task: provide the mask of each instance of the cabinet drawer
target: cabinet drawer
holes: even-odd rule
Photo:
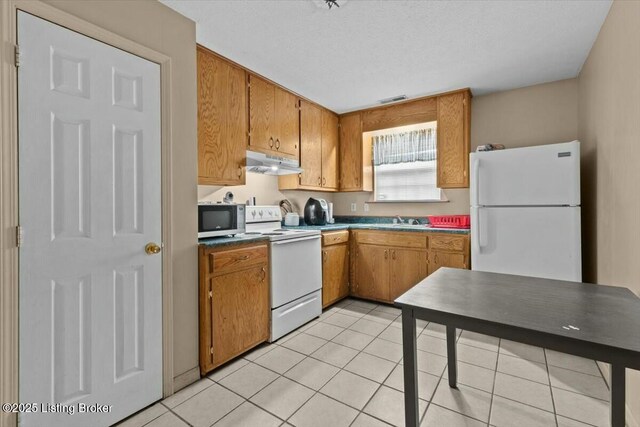
[[[339,231],[322,233],[322,237],[323,241],[323,246],[327,246],[332,245],[348,242],[349,238],[349,230],[343,230]]]
[[[210,254],[210,274],[216,275],[239,270],[252,266],[268,262],[268,250],[266,245],[253,246],[216,252]]]
[[[403,247],[408,248],[427,248],[427,239],[426,235],[422,233],[406,232],[367,231],[358,231],[357,238],[358,243]]]
[[[430,235],[429,240],[430,243],[429,246],[430,249],[451,251],[462,252],[466,251],[467,241],[467,236],[447,235]]]

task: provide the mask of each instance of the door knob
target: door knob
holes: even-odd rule
[[[161,247],[155,243],[151,242],[145,246],[145,252],[149,255],[157,254],[161,252]]]

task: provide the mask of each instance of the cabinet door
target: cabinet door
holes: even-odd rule
[[[348,295],[349,267],[349,252],[347,243],[325,247],[322,252],[323,260],[323,267],[322,272],[323,276],[322,299],[323,308],[340,299]]]
[[[275,150],[275,123],[276,119],[275,102],[275,86],[268,82],[251,74],[249,77],[249,124],[250,128],[249,141],[250,148],[260,151],[264,151]]]
[[[208,276],[206,272],[208,269],[206,258],[201,255],[200,260],[199,318],[199,349],[200,371],[203,376],[214,368],[213,347],[213,314],[213,291],[213,278]]]
[[[216,366],[232,358],[255,345],[269,338],[269,290],[267,264],[213,277],[212,327],[213,331],[213,361]]]
[[[364,245],[357,245],[356,261],[355,284],[353,291],[355,295],[360,297],[386,301],[389,301],[389,264],[390,250],[388,247],[371,245]]]
[[[299,99],[293,94],[275,86],[275,105],[277,130],[274,134],[275,142],[275,149],[281,154],[291,157],[299,158],[300,123],[299,110]]]
[[[300,135],[301,141],[300,160],[303,171],[300,177],[300,185],[304,186],[321,187],[322,179],[322,111],[318,106],[301,100],[300,121]]]
[[[468,92],[459,92],[438,97],[437,128],[437,185],[441,188],[460,188],[469,186],[469,160],[470,144],[469,125],[470,115],[469,111],[470,98]]]
[[[327,110],[322,110],[322,187],[329,189],[338,189],[338,163],[339,135],[338,116]]]
[[[244,169],[247,140],[247,100],[245,71],[237,67],[199,46],[197,50],[198,84],[198,183],[206,185],[245,185]]]
[[[469,267],[467,254],[438,251],[429,251],[428,273],[429,275],[435,272],[438,268],[443,267],[459,268],[468,269]]]
[[[351,191],[362,189],[362,126],[360,113],[344,115],[340,118],[339,149],[340,157],[339,161],[340,169],[340,190]]]
[[[414,286],[427,276],[427,251],[423,251],[407,249],[390,249],[390,256],[391,260],[390,267],[390,300],[394,300],[408,290]]]

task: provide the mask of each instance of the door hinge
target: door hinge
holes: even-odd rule
[[[16,67],[20,67],[22,65],[21,62],[21,57],[20,46],[17,44],[16,43],[14,53],[15,51],[15,65]]]
[[[212,299],[213,295],[213,293],[210,289],[208,296],[209,294],[209,298]]]
[[[23,228],[21,226],[17,226],[16,229],[16,245],[19,249],[23,244],[24,240],[23,232]]]

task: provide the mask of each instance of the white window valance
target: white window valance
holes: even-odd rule
[[[392,134],[373,136],[373,160],[375,166],[387,164],[406,163],[435,160],[437,155],[436,144],[436,129],[431,128]]]

